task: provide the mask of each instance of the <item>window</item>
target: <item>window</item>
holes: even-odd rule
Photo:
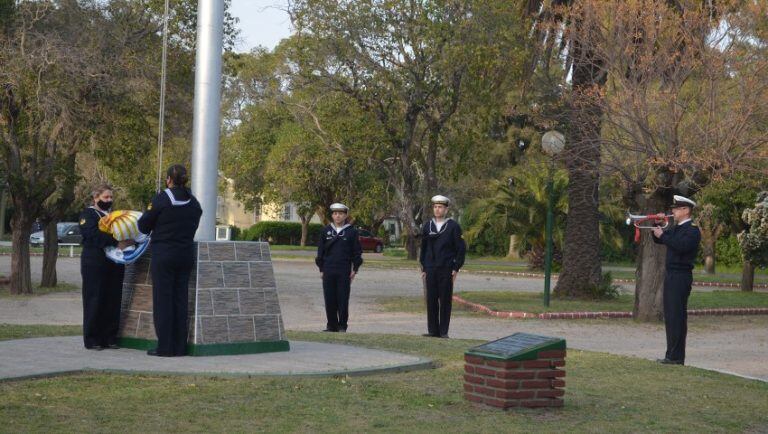
[[[290,204],[285,204],[283,207],[282,216],[282,220],[285,221],[289,221],[291,220],[292,212],[292,205]]]
[[[260,221],[261,213],[261,205],[262,204],[258,203],[254,206],[253,215],[253,223],[256,223]]]

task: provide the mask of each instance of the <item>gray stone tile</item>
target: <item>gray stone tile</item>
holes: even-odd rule
[[[222,263],[224,279],[224,286],[230,288],[250,288],[250,283],[249,266],[248,262],[224,262]]]
[[[228,318],[229,328],[229,342],[252,342],[254,339],[254,325],[253,318],[249,316],[232,316]]]
[[[234,242],[221,241],[223,242],[208,242],[209,258],[212,261],[235,261]]]
[[[257,315],[253,317],[255,332],[255,341],[266,340],[270,341],[279,340],[280,336],[279,332],[278,315]]]
[[[271,256],[269,243],[265,242],[261,242],[260,244],[261,248],[261,252],[262,260],[265,261],[271,261]]]
[[[137,329],[139,321],[139,313],[134,311],[124,311],[121,316],[121,321],[118,335],[122,337],[136,337]]]
[[[261,243],[257,242],[236,242],[234,244],[236,252],[236,261],[262,261],[261,247]]]
[[[202,344],[223,343],[228,342],[228,322],[226,317],[201,317],[201,323],[200,327]]]
[[[199,262],[198,265],[199,269],[198,274],[198,280],[197,284],[198,288],[219,288],[223,287],[223,279],[221,263],[219,262]]]
[[[131,302],[130,310],[149,312],[153,312],[152,288],[152,284],[138,284],[134,286],[134,291]]]
[[[251,262],[250,265],[251,283],[251,287],[256,288],[262,288],[273,287],[276,285],[271,262]]]
[[[264,293],[263,291],[256,289],[240,289],[239,291],[241,314],[263,314],[267,313],[266,308]]]
[[[264,292],[265,304],[265,313],[268,314],[280,315],[281,313],[277,292],[273,289],[274,290],[269,290]]]
[[[240,314],[238,295],[238,290],[220,289],[212,290],[213,298],[213,303],[214,315],[218,316],[236,314]]]
[[[200,242],[196,243],[198,257],[198,261],[208,261],[210,260],[209,253],[208,242]]]
[[[142,255],[142,259],[126,267],[126,276],[132,273],[132,282],[138,283],[151,284],[151,280],[150,265],[149,260],[146,260]]]
[[[197,296],[190,299],[195,300],[196,297],[197,309],[197,315],[213,316],[214,312],[212,294],[212,290],[204,290],[202,289],[197,291]],[[190,311],[194,311],[194,305],[193,307]]]
[[[140,313],[138,330],[136,334],[137,338],[152,340],[156,340],[156,337],[152,315],[153,314],[144,313]]]

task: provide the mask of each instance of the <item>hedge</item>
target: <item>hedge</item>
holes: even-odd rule
[[[239,237],[240,240],[249,241],[267,241],[272,244],[291,245],[299,245],[301,238],[301,224],[294,222],[270,221],[263,221],[255,224],[247,229],[243,230]],[[307,245],[316,244],[319,236],[323,228],[321,224],[310,223],[308,227],[308,234]]]

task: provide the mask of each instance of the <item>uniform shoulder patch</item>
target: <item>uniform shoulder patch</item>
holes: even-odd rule
[[[80,225],[84,225],[86,222],[86,220],[84,219],[80,219],[79,223]]]

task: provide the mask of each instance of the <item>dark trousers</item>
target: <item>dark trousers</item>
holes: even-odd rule
[[[691,272],[668,270],[665,277],[663,297],[664,315],[667,347],[665,357],[670,360],[679,361],[685,361],[685,352],[687,329],[687,313],[688,299],[691,293],[692,277]]]
[[[426,269],[426,297],[428,324],[428,333],[433,336],[444,336],[448,335],[449,326],[451,314],[453,289],[452,268],[433,268],[431,269]]]
[[[194,248],[183,249],[156,244],[152,246],[151,269],[153,288],[153,316],[155,331],[158,339],[157,354],[167,356],[181,356],[186,354],[186,347],[188,335],[188,317],[189,283],[190,275],[194,265]]]
[[[346,330],[348,325],[348,310],[350,294],[350,276],[351,270],[325,270],[322,277],[323,291],[327,321],[327,329],[335,331],[342,330]]]
[[[115,344],[117,340],[121,309],[122,287],[125,266],[116,264],[105,257],[103,250],[93,251],[89,248],[85,248],[81,256],[82,293],[83,301],[83,334],[85,347],[90,348]]]

